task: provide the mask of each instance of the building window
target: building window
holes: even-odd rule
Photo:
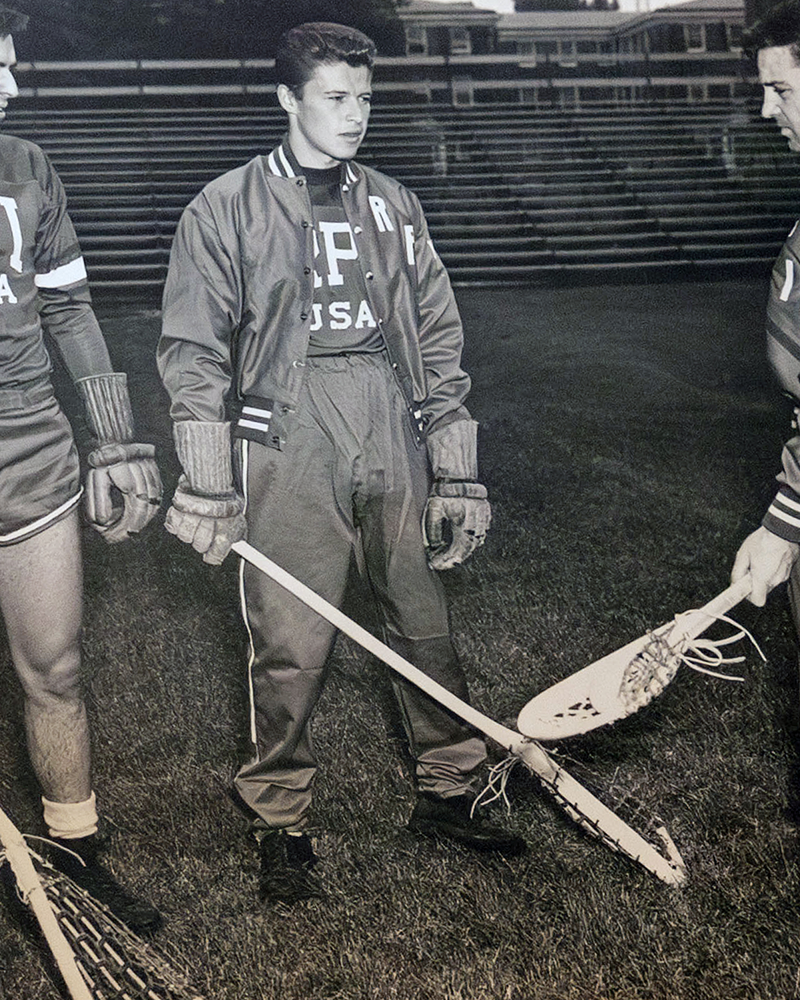
[[[536,52],[537,58],[547,61],[552,57],[556,55],[558,50],[558,43],[554,40],[547,40],[545,41],[540,41],[536,43]]]
[[[607,86],[589,86],[579,88],[579,97],[582,104],[601,103],[609,103],[613,101],[615,96],[614,88]]]
[[[533,41],[527,40],[529,41],[518,41],[517,43],[516,50],[518,55],[531,56],[535,57],[536,53],[536,46]]]
[[[739,52],[742,50],[743,42],[743,29],[741,25],[737,24],[726,24],[727,36],[727,42],[729,51]]]
[[[468,77],[454,77],[452,84],[452,100],[454,106],[468,106],[474,104],[474,92],[472,79]]]
[[[577,58],[575,41],[562,39],[559,43],[559,56],[558,61],[561,66],[570,67],[577,66],[578,61]]]
[[[411,24],[406,26],[406,51],[407,55],[428,55],[427,34],[424,26]]]
[[[472,50],[471,43],[471,37],[469,31],[463,27],[450,27],[450,52],[454,55],[470,55]]]
[[[686,50],[691,52],[706,51],[705,25],[700,24],[688,24],[684,26],[684,36],[686,44]]]
[[[579,106],[579,96],[577,86],[569,86],[558,89],[558,103],[561,108],[571,108]]]

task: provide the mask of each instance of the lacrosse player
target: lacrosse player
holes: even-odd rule
[[[217,564],[242,536],[332,604],[341,605],[353,554],[369,580],[388,645],[463,699],[468,692],[452,646],[442,583],[437,574],[464,561],[483,542],[491,516],[485,488],[477,481],[476,424],[463,404],[471,382],[459,365],[464,333],[447,274],[432,245],[418,199],[397,182],[354,161],[369,122],[374,43],[358,31],[336,24],[310,23],[291,29],[280,41],[276,64],[278,100],[288,116],[288,134],[276,149],[211,182],[184,212],[174,241],[165,292],[158,365],[171,399],[175,446],[184,471],[167,514],[167,529]],[[234,787],[251,812],[260,849],[262,898],[290,901],[319,894],[313,847],[306,830],[316,764],[308,724],[324,683],[326,659],[336,636],[333,627],[250,566],[240,566],[242,606],[251,641],[249,676],[253,757],[237,774]],[[471,730],[410,685],[397,681],[395,688],[413,755],[419,794],[408,826],[418,834],[452,838],[474,848],[516,854],[526,849],[521,839],[470,815],[486,745]]]
[[[751,602],[762,607],[770,590],[789,579],[790,602],[796,626],[800,629],[800,571],[797,557],[800,550],[800,433],[795,433],[784,446],[778,490],[759,528],[745,539],[734,561],[732,576],[733,583],[749,572],[752,578]],[[747,31],[745,49],[756,56],[760,83],[763,88],[762,117],[774,119],[791,150],[800,152],[800,0],[789,0],[773,7]],[[767,347],[770,363],[783,389],[800,407],[800,224],[794,225],[774,266],[767,309]]]
[[[142,529],[156,513],[162,487],[152,445],[136,444],[125,375],[113,372],[105,342],[91,306],[83,259],[66,208],[63,186],[47,157],[37,145],[8,135],[0,135],[0,514],[0,605],[12,660],[24,691],[26,735],[31,761],[43,794],[44,819],[51,839],[59,846],[52,851],[52,861],[137,931],[154,930],[161,920],[156,909],[130,895],[98,861],[98,817],[90,777],[90,746],[86,709],[80,688],[80,631],[82,615],[82,565],[78,513],[81,490],[78,457],[72,431],[55,397],[45,333],[57,347],[85,405],[87,421],[97,443],[88,457],[86,500],[89,519],[108,542],[115,543]],[[16,62],[13,35],[28,21],[26,16],[0,7],[0,118],[18,91],[12,72]],[[117,511],[112,505],[112,489],[121,495],[125,506]]]

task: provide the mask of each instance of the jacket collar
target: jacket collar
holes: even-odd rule
[[[297,161],[289,146],[288,137],[284,137],[280,145],[271,151],[267,157],[268,169],[273,175],[286,178],[292,178],[303,176],[304,170]],[[340,176],[342,185],[357,183],[360,178],[360,170],[354,162],[344,160],[340,165]]]

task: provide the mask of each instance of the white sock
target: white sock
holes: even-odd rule
[[[52,802],[42,796],[42,801],[44,809],[44,820],[51,837],[63,839],[77,839],[92,835],[97,832],[98,824],[98,816],[96,808],[96,797],[93,791],[90,798],[83,802],[73,803]]]

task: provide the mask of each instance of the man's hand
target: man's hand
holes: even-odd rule
[[[429,563],[434,570],[446,570],[462,563],[484,542],[491,520],[491,508],[485,487],[478,482],[477,447],[477,423],[470,419],[458,419],[435,429],[428,435],[427,446],[434,480],[423,516],[422,528]]]
[[[132,534],[141,531],[157,513],[162,494],[161,476],[154,459],[155,449],[153,445],[136,443],[133,417],[127,385],[127,376],[123,373],[107,372],[78,379],[75,386],[85,405],[87,422],[96,444],[88,456],[89,469],[86,482],[85,505],[90,522],[109,544],[124,541]]]
[[[187,420],[174,423],[173,432],[177,454],[184,471],[180,478],[165,521],[166,529],[201,553],[206,564],[222,564],[233,543],[247,536],[243,497],[235,489],[232,470],[230,424],[222,421],[207,421]]]
[[[427,502],[423,518],[423,534],[431,567],[436,570],[446,570],[462,563],[484,542],[491,520],[491,510],[485,487],[476,483],[437,483]],[[446,538],[446,528],[450,536]]]
[[[129,535],[141,531],[157,513],[162,495],[162,485],[159,471],[154,459],[155,448],[148,444],[127,443],[123,444],[105,444],[91,452],[88,457],[89,468],[86,481],[85,505],[88,518],[94,528],[111,544],[127,540]]]
[[[246,524],[243,512],[244,504],[242,498],[233,491],[229,495],[205,496],[196,494],[189,490],[185,475],[180,480],[165,520],[165,527],[170,532],[202,554],[204,562],[215,565],[221,564],[229,552],[233,543],[244,538],[246,534]]]
[[[756,606],[763,606],[770,591],[787,580],[800,551],[800,544],[783,539],[762,526],[747,537],[738,551],[732,569],[731,580],[734,584],[748,572],[752,579],[752,588],[748,599]]]

